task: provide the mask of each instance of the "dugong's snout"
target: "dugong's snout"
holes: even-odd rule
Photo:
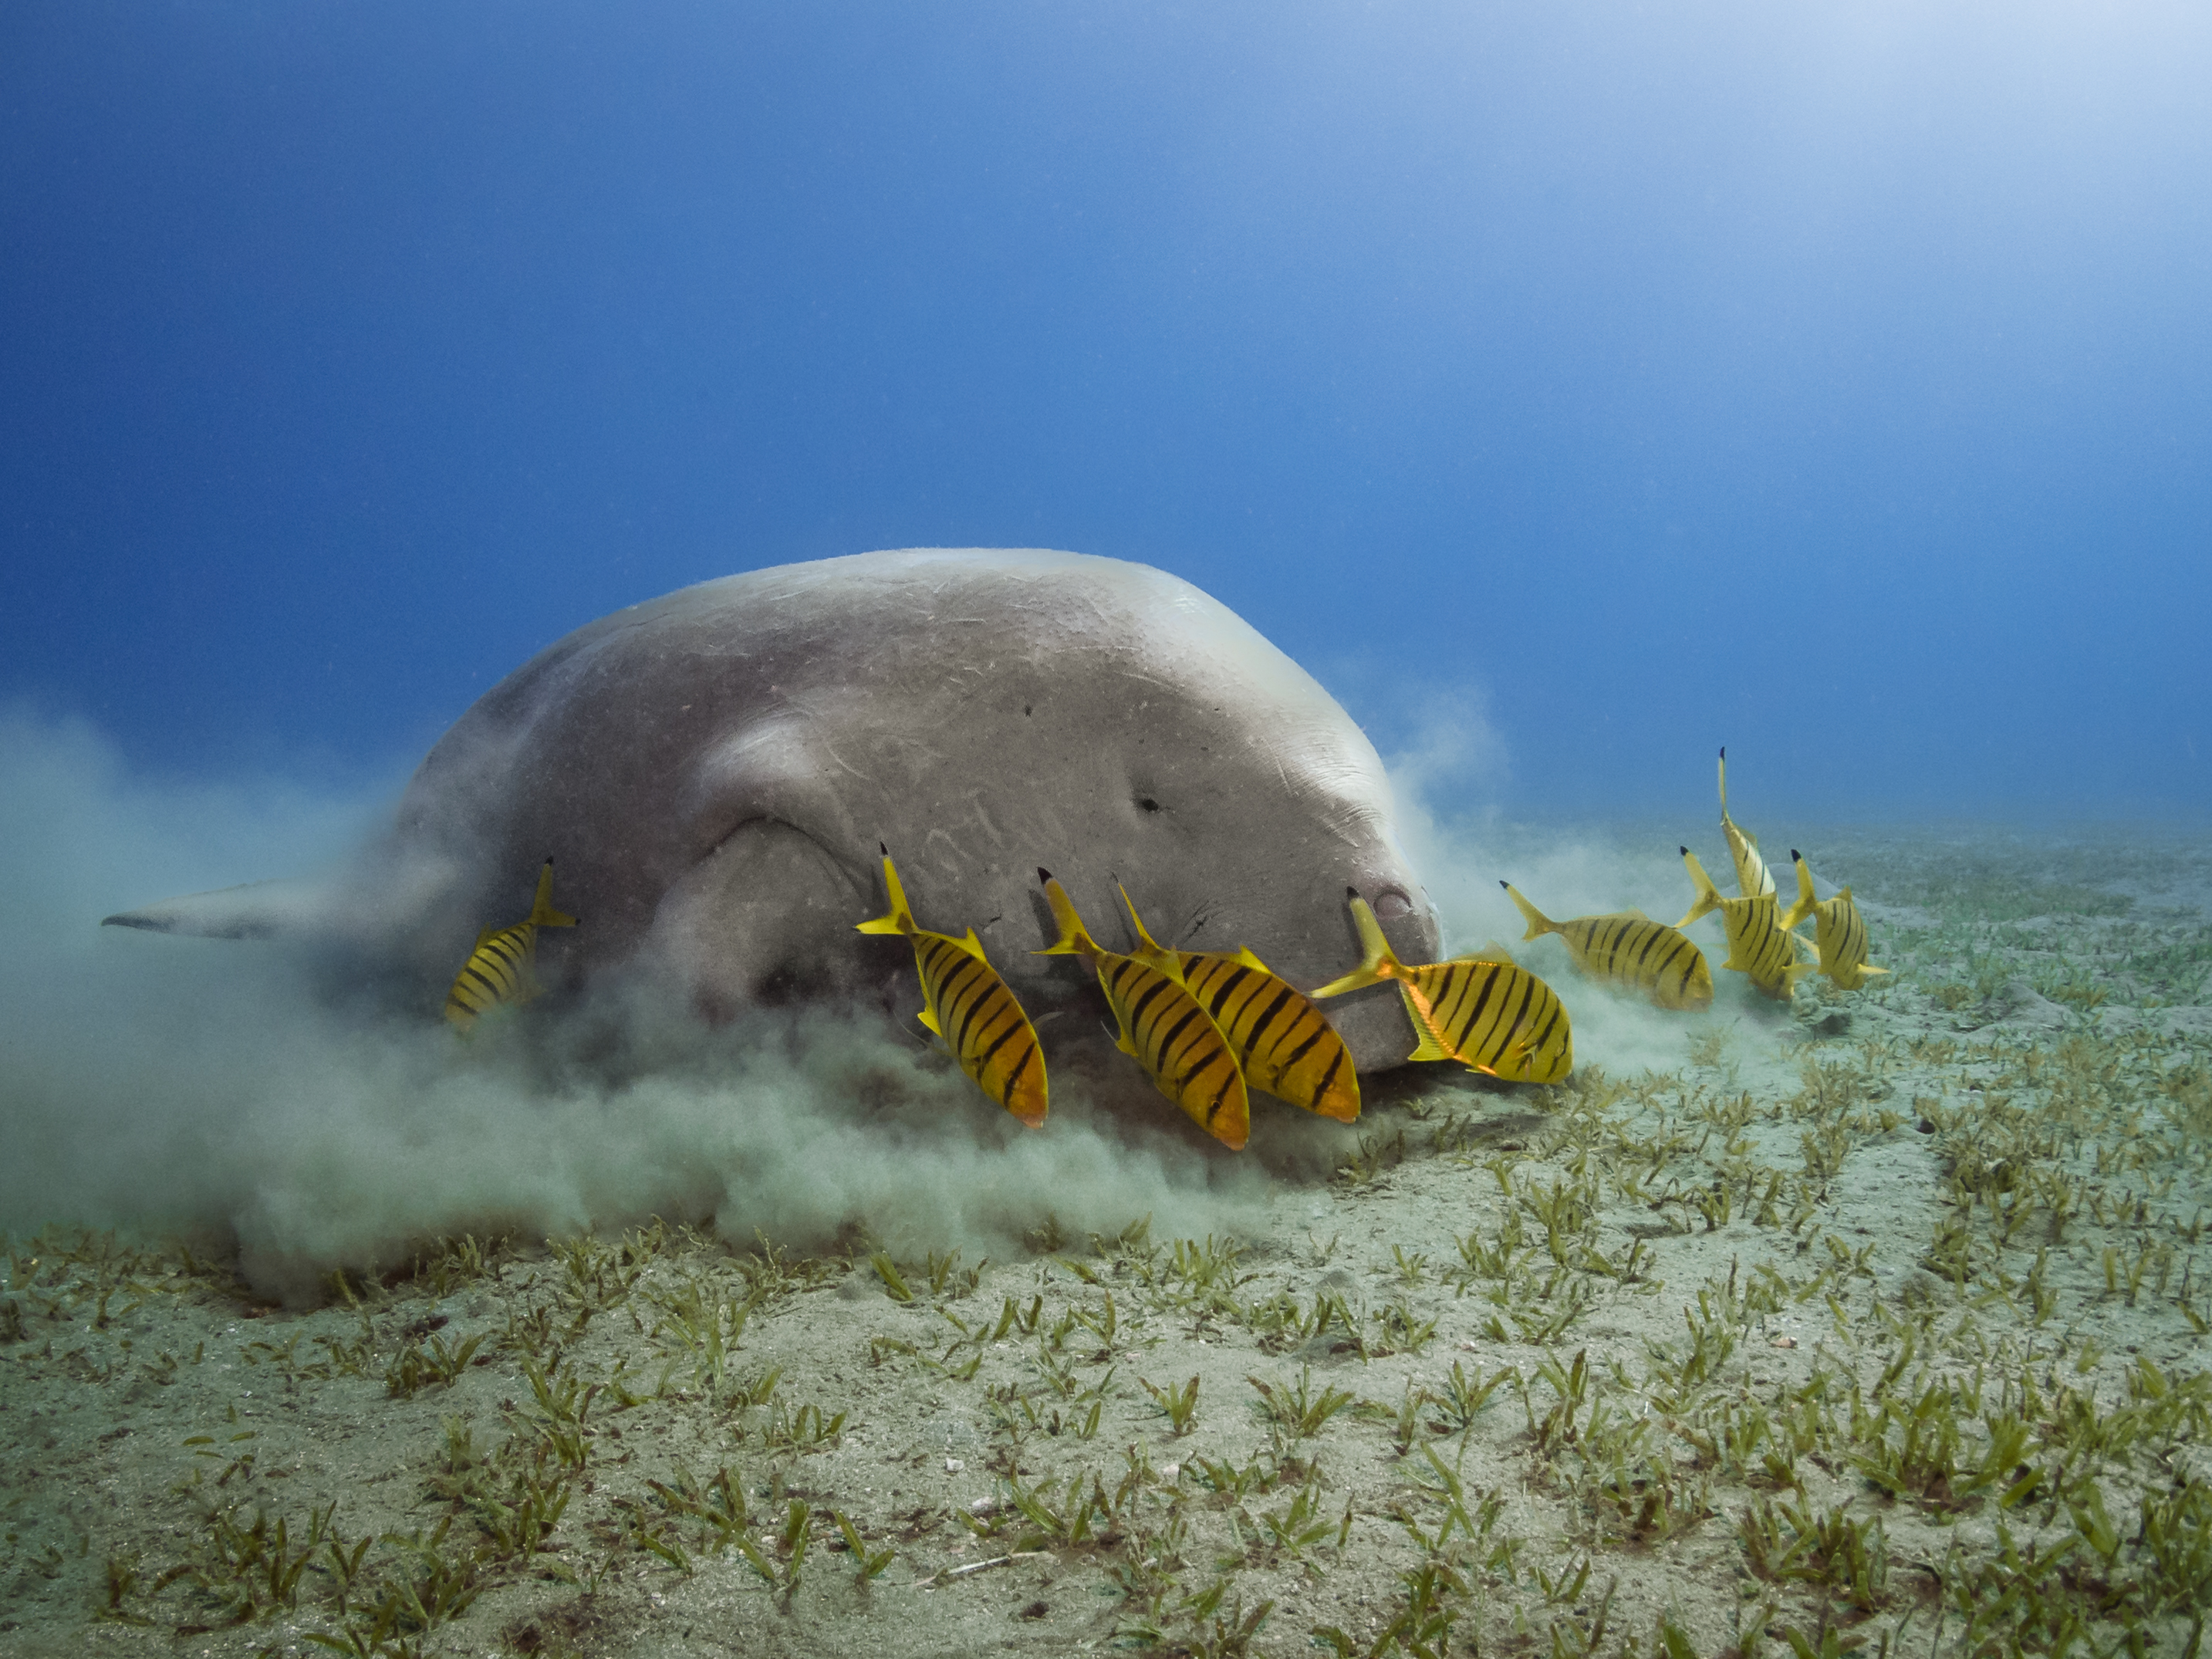
[[[1410,894],[1401,887],[1393,884],[1380,888],[1371,902],[1372,908],[1379,920],[1387,922],[1412,915],[1417,908]]]
[[[1333,998],[1321,1005],[1362,1073],[1380,1072],[1404,1063],[1416,1045],[1415,1033],[1395,988],[1386,983]],[[1378,878],[1369,872],[1347,884],[1373,908],[1394,953],[1405,963],[1423,963],[1438,960],[1442,954],[1441,920],[1417,884],[1393,874]],[[1332,978],[1358,963],[1362,953],[1356,927],[1341,898],[1346,888],[1337,888],[1342,941],[1338,967],[1324,976]]]

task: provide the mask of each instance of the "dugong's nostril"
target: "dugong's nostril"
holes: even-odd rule
[[[1403,890],[1395,887],[1384,888],[1377,896],[1372,908],[1379,919],[1390,920],[1404,916],[1411,913],[1413,908],[1411,899]]]

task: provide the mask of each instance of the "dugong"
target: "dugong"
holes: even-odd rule
[[[881,912],[878,846],[895,856],[921,925],[957,933],[969,927],[1033,1014],[1082,1000],[1086,976],[1038,951],[1056,937],[1036,872],[1050,868],[1107,944],[1126,930],[1115,885],[1124,886],[1160,943],[1187,951],[1249,949],[1302,988],[1339,976],[1360,957],[1345,901],[1347,887],[1367,898],[1402,960],[1437,958],[1438,918],[1396,840],[1391,788],[1373,744],[1315,680],[1231,611],[1186,581],[1139,563],[1049,550],[923,549],[861,554],[730,575],[613,613],[551,645],[480,698],[433,748],[408,785],[389,834],[347,872],[319,885],[274,882],[180,899],[106,919],[122,925],[197,934],[335,934],[405,968],[441,995],[478,931],[520,915],[543,860],[555,860],[557,903],[585,924],[544,944],[547,981],[641,969],[682,988],[711,1018],[755,1002],[914,989],[906,945],[859,933],[854,924]],[[1328,1006],[1358,1065],[1370,1071],[1404,1060],[1413,1038],[1395,996]]]

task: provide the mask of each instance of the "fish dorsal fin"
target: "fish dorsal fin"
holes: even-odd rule
[[[1632,907],[1621,914],[1632,919],[1656,925],[1651,918],[1638,908]]]
[[[1247,947],[1240,946],[1235,951],[1217,952],[1178,952],[1178,959],[1187,967],[1205,957],[1210,956],[1233,962],[1249,969],[1272,975],[1273,970]]]
[[[472,951],[480,950],[501,930],[488,927],[480,930],[476,939]]]
[[[942,1036],[942,1029],[936,1017],[926,1007],[916,1015],[919,1022],[933,1034]]]
[[[1507,946],[1493,939],[1464,959],[1517,967],[1517,963]]]

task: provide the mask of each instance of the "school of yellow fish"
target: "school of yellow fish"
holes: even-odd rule
[[[1365,899],[1346,890],[1364,957],[1347,975],[1302,994],[1249,952],[1177,952],[1153,940],[1126,890],[1120,894],[1137,942],[1127,954],[1107,950],[1094,940],[1061,884],[1042,868],[1037,872],[1059,933],[1038,955],[1075,955],[1091,969],[1118,1026],[1116,1046],[1139,1065],[1161,1094],[1225,1146],[1240,1151],[1249,1139],[1253,1090],[1343,1123],[1358,1120],[1361,1101],[1355,1066],[1316,1002],[1386,981],[1395,985],[1418,1039],[1411,1060],[1455,1062],[1505,1082],[1552,1083],[1568,1076],[1573,1063],[1571,1018],[1556,993],[1495,945],[1442,963],[1407,965],[1395,957]],[[1725,748],[1718,770],[1723,830],[1734,866],[1739,896],[1723,896],[1686,846],[1680,850],[1695,901],[1672,927],[1635,909],[1554,922],[1509,883],[1499,883],[1528,923],[1524,943],[1557,933],[1582,975],[1674,1012],[1705,1009],[1715,994],[1705,955],[1683,930],[1718,910],[1729,953],[1722,964],[1774,1000],[1789,1001],[1798,978],[1818,971],[1847,992],[1886,970],[1869,963],[1866,928],[1848,887],[1819,901],[1807,861],[1792,849],[1798,897],[1785,911],[1757,843],[1728,813]],[[902,935],[910,940],[924,1005],[917,1018],[983,1094],[1028,1127],[1042,1127],[1048,1107],[1045,1061],[1034,1027],[969,927],[963,938],[922,929],[915,921],[888,848],[880,848],[887,913],[854,924],[860,933]],[[579,924],[551,905],[552,860],[541,869],[532,912],[519,924],[483,931],[447,999],[446,1018],[465,1034],[494,1006],[526,1001],[539,992],[533,969],[538,929]]]

